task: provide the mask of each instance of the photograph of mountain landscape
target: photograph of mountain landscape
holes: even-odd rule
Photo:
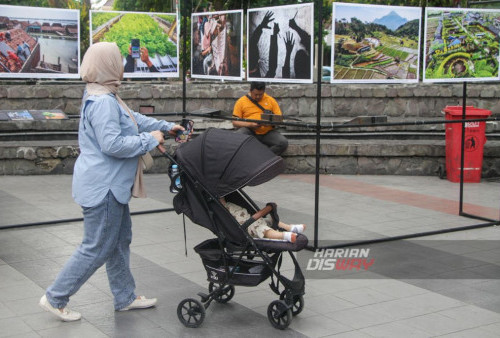
[[[387,83],[418,82],[419,74],[419,55],[421,16],[421,8],[416,7],[350,4],[344,3],[333,3],[333,21],[334,19],[332,56],[333,76],[330,82],[335,83],[347,82],[352,83]]]
[[[499,46],[500,24],[500,10],[488,9],[489,10],[442,8],[426,8],[425,43],[424,82],[454,82],[499,80]]]

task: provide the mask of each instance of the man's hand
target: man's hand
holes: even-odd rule
[[[260,126],[260,124],[256,122],[248,122],[248,126],[246,126],[250,129],[255,130],[259,128]]]
[[[150,60],[148,51],[146,47],[141,47],[140,50],[140,55],[141,61],[142,61],[147,64],[148,67],[150,67],[153,65],[151,61]]]
[[[256,122],[252,122],[240,121],[235,120],[233,121],[232,122],[234,127],[237,128],[242,128],[244,127],[253,130],[255,130],[259,128],[261,124]]]

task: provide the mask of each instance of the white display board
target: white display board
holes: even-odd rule
[[[46,8],[19,6],[0,5],[0,16],[4,18],[0,24],[0,78],[79,78],[80,52],[80,39],[79,10]]]

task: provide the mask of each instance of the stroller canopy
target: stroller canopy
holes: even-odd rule
[[[195,179],[202,183],[209,192],[217,197],[222,197],[242,187],[259,185],[270,180],[284,171],[284,163],[282,158],[276,155],[266,146],[252,136],[225,130],[211,128],[191,141],[183,144],[176,150],[176,159],[184,170]]]

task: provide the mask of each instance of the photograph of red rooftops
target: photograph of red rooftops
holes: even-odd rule
[[[74,10],[17,6],[0,5],[0,78],[78,78],[80,57],[79,42],[79,10]]]

